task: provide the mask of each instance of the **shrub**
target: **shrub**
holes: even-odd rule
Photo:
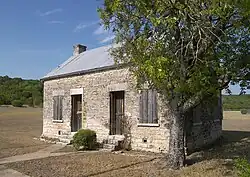
[[[23,106],[23,102],[20,100],[14,100],[13,102],[12,100],[12,105],[15,107],[22,107]]]
[[[250,165],[248,161],[245,159],[239,158],[235,160],[235,166],[237,170],[239,177],[249,177],[250,175]]]
[[[247,114],[248,112],[248,110],[244,109],[242,109],[241,112],[241,114]]]
[[[72,143],[75,149],[79,150],[83,149],[81,150],[91,150],[95,149],[97,145],[96,136],[96,132],[89,129],[82,129],[78,131],[73,137]]]

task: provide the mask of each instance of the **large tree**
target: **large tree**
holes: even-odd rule
[[[170,105],[172,125],[171,127],[169,159],[173,168],[177,168],[182,166],[185,159],[184,152],[184,120],[185,114],[206,99],[216,98],[222,89],[228,89],[228,84],[239,84],[243,91],[249,87],[250,75],[250,32],[250,1],[248,0],[104,0],[104,4],[99,10],[102,21],[106,28],[112,30],[116,37],[114,41],[120,44],[112,50],[112,54],[118,63],[127,63],[132,73],[136,76],[138,85],[146,83],[151,87],[157,89],[159,93],[164,96],[164,100]]]

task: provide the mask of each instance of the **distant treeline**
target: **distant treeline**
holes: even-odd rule
[[[19,78],[11,78],[7,76],[0,76],[0,105],[11,105],[19,107],[26,105],[33,107],[40,107],[42,106],[43,98],[43,88],[41,82],[38,80],[26,80]]]
[[[250,109],[250,95],[248,94],[244,95],[223,95],[223,106],[224,110],[237,110],[246,109]]]

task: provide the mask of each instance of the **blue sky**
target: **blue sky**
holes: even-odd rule
[[[21,77],[27,79],[38,79],[40,78],[71,56],[73,51],[73,45],[80,43],[86,45],[88,49],[99,47],[110,42],[113,37],[110,33],[106,32],[99,24],[99,17],[96,9],[101,5],[101,0],[42,0],[38,1],[30,0],[9,0],[7,1],[1,1],[0,10],[0,22],[1,26],[0,31],[0,75],[7,75],[11,77]],[[234,86],[232,89],[233,93],[239,93],[239,88]]]
[[[99,19],[97,11],[97,7],[101,5],[101,2],[97,0],[63,0],[42,0],[42,1],[26,0],[22,1],[18,0],[9,0],[7,1],[2,1],[0,7],[0,21],[1,25],[0,32],[0,62],[0,75],[7,75],[13,77],[31,78],[38,79],[57,66],[72,55],[73,45],[79,43],[86,45],[89,49],[101,46],[107,44],[113,36],[103,30],[98,23]]]

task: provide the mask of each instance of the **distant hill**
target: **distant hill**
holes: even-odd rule
[[[222,99],[223,101],[223,106],[224,110],[237,110],[246,109],[250,109],[250,94],[246,94],[248,95],[223,95]]]
[[[42,106],[43,92],[42,84],[41,84],[39,80],[26,80],[19,78],[11,78],[7,76],[0,76],[0,105],[9,105],[11,104],[15,106],[21,106],[24,104],[34,107],[35,106]]]

